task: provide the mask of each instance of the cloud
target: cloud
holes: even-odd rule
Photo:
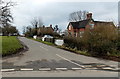
[[[17,27],[19,30],[20,28],[20,32],[22,32],[21,29],[22,31],[22,26],[26,26],[29,25],[31,20],[35,17],[39,17],[43,20],[44,24],[44,25],[49,26],[51,24],[53,24],[53,26],[57,24],[62,29],[66,29],[68,22],[68,17],[71,12],[82,10],[86,10],[92,12],[93,14],[93,18],[96,20],[100,20],[109,21],[107,20],[112,19],[117,23],[118,6],[116,5],[119,3],[115,2],[63,2],[65,1],[61,2],[39,2],[42,0],[12,0],[18,3],[18,5],[13,8],[12,11],[14,18],[14,23]]]

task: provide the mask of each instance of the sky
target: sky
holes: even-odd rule
[[[93,15],[93,19],[99,21],[114,21],[115,24],[118,24],[118,1],[116,0],[108,0],[110,1],[104,0],[106,1],[95,0],[95,1],[93,0],[89,1],[91,0],[84,1],[86,0],[79,1],[81,0],[68,0],[70,1],[62,0],[56,0],[58,1],[52,0],[10,0],[17,3],[17,5],[12,8],[11,11],[13,15],[14,19],[14,21],[13,25],[15,25],[19,30],[20,34],[21,32],[22,34],[23,26],[28,26],[34,17],[42,18],[41,19],[43,22],[44,26],[49,26],[51,23],[53,26],[53,28],[56,24],[58,25],[60,29],[64,30],[67,29],[67,26],[69,22],[69,14],[73,12],[80,11],[80,10],[82,11],[86,10],[92,13]]]

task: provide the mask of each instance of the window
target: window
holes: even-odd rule
[[[94,28],[94,24],[90,24],[90,29],[93,29]]]
[[[69,30],[72,30],[72,26],[69,26]]]
[[[84,32],[85,31],[80,31],[80,34],[83,34]]]
[[[85,31],[80,31],[80,37],[82,37],[82,36],[84,32]]]

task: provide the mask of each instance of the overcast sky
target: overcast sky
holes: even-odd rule
[[[117,1],[115,2],[112,1],[112,2],[81,2],[77,1],[75,2],[71,1],[73,2],[68,1],[66,2],[60,1],[62,2],[51,1],[51,2],[47,0],[11,0],[18,3],[17,4],[16,6],[12,8],[12,12],[14,19],[14,25],[17,26],[17,27],[22,34],[23,25],[24,26],[30,25],[30,21],[35,17],[40,17],[42,20],[45,26],[49,26],[51,23],[54,27],[56,24],[63,30],[65,30],[69,21],[68,20],[69,14],[72,12],[81,10],[83,10],[81,11],[86,10],[93,13],[93,19],[99,21],[97,20],[104,21],[114,21],[117,25],[118,17],[118,3]]]

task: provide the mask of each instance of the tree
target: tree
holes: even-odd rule
[[[26,29],[25,36],[30,37],[32,37],[33,36],[31,30],[32,32],[32,30],[31,26],[27,26]]]
[[[41,19],[39,18],[35,18],[31,21],[31,25],[36,29],[36,31],[35,35],[37,35],[37,28],[43,26],[43,23]]]
[[[57,32],[59,30],[58,25],[55,25],[54,30],[54,32]]]
[[[10,10],[12,6],[14,6],[13,2],[5,2],[1,1],[0,12],[1,15],[0,16],[1,17],[0,20],[2,24],[3,27],[5,27],[9,25],[10,25],[10,24],[13,20],[13,18]]]
[[[11,26],[9,30],[9,31],[11,34],[12,35],[17,35],[18,33],[18,31],[16,27],[15,26]]]
[[[2,30],[1,26],[2,28],[2,23],[1,19],[2,15],[2,8],[1,10],[2,6],[1,7],[2,3],[2,0],[0,0],[0,27]]]
[[[10,2],[5,2],[1,0],[0,1],[0,27],[4,28],[3,29],[3,35],[9,35],[10,32],[9,31],[10,29],[8,28],[11,28],[11,23],[13,22],[13,18],[11,12],[11,7],[15,5],[13,2],[9,1]]]
[[[26,28],[27,27],[23,26],[23,34],[27,33],[26,32]]]
[[[2,28],[2,33],[5,35],[13,35],[11,36],[15,35],[18,35],[18,31],[15,26],[10,26],[8,27],[9,26]]]
[[[0,27],[0,35],[2,32],[2,27]]]
[[[87,15],[88,11],[78,11],[76,12],[70,13],[69,16],[69,21],[75,21],[73,22],[84,20],[86,19],[86,13]]]

